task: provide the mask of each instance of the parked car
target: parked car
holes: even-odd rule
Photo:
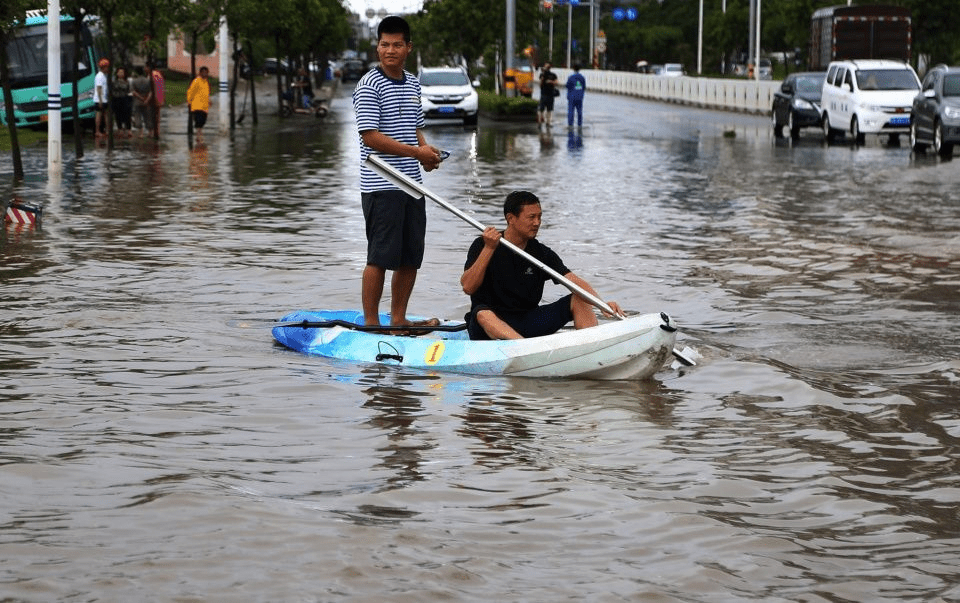
[[[263,64],[263,73],[272,75],[277,73],[278,69],[283,74],[289,73],[289,67],[286,60],[274,58],[265,58]]]
[[[465,125],[476,125],[478,117],[478,95],[465,70],[460,67],[433,67],[420,69],[419,77],[421,88],[422,109],[425,118],[462,119]]]
[[[771,80],[773,72],[772,63],[769,58],[760,58],[758,62],[758,79],[763,80]]]
[[[850,60],[831,62],[823,85],[821,102],[823,113],[821,125],[827,142],[831,142],[840,133],[849,132],[857,145],[864,143],[865,134],[888,134],[892,143],[899,142],[899,134],[908,134],[910,130],[912,103],[920,88],[920,81],[911,66],[900,61],[882,60]]]
[[[341,78],[343,82],[359,80],[368,70],[361,59],[348,59],[343,62],[341,69]]]
[[[772,124],[775,137],[782,138],[784,125],[786,126],[792,139],[799,139],[801,128],[808,127],[820,127],[821,119],[821,95],[826,72],[799,72],[791,74],[783,81],[779,90],[775,93],[772,108]]]
[[[919,94],[913,99],[910,139],[912,149],[919,152],[926,150],[928,144],[933,146],[935,151],[942,157],[952,157],[954,144],[960,143],[960,67],[949,67],[945,65],[937,65],[926,74]]]
[[[663,68],[663,71],[660,75],[668,77],[679,77],[685,74],[683,68],[682,64],[676,63],[666,63]]]

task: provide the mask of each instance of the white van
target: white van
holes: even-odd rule
[[[920,90],[920,82],[912,67],[903,62],[887,60],[849,60],[830,62],[823,86],[821,103],[823,114],[821,125],[826,139],[829,143],[839,134],[849,131],[856,144],[863,144],[865,134],[887,134],[895,141],[902,134],[909,134],[913,99]]]

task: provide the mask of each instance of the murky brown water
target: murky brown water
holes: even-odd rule
[[[134,141],[69,162],[60,190],[46,186],[44,149],[24,157],[33,176],[21,196],[46,203],[44,229],[0,234],[0,597],[18,601],[960,601],[960,395],[960,173],[955,162],[912,156],[907,148],[822,146],[819,134],[807,132],[797,145],[773,140],[766,119],[590,94],[582,137],[557,127],[549,139],[528,126],[435,127],[428,138],[454,154],[425,184],[485,222],[499,223],[500,201],[511,188],[532,188],[545,200],[543,238],[606,297],[634,310],[669,312],[685,327],[681,341],[705,357],[695,369],[667,370],[645,383],[491,379],[403,372],[300,356],[273,345],[268,329],[241,326],[298,308],[357,307],[364,248],[357,182],[357,144],[348,102],[338,98],[326,124],[307,117],[242,127],[234,139],[209,134],[208,146],[192,150],[171,130],[159,145]],[[456,318],[468,308],[457,282],[472,229],[435,206],[430,211],[428,255],[411,304],[417,313]],[[9,162],[1,163],[0,181],[9,182]]]

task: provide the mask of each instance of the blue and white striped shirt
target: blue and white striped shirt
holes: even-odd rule
[[[379,67],[370,71],[360,79],[353,94],[353,100],[359,134],[371,130],[376,130],[404,144],[418,146],[417,129],[425,126],[421,105],[421,89],[419,80],[411,73],[404,71],[402,80],[394,80],[385,75]],[[374,151],[364,144],[361,135],[360,140],[361,158],[361,173],[360,186],[361,192],[398,189],[397,187],[370,170],[364,163],[368,155]],[[383,159],[400,171],[418,182],[423,182],[419,162],[414,158],[382,154]]]

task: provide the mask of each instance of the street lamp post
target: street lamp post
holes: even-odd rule
[[[760,77],[759,61],[760,55],[761,27],[761,0],[756,0],[756,38],[754,64],[754,75],[756,80],[759,81]]]
[[[507,70],[513,69],[514,64],[513,58],[515,51],[515,0],[506,0],[506,18],[505,61],[505,66]]]
[[[697,74],[702,76],[703,37],[703,23],[704,5],[703,0],[700,0],[699,5],[698,35],[698,51]]]

